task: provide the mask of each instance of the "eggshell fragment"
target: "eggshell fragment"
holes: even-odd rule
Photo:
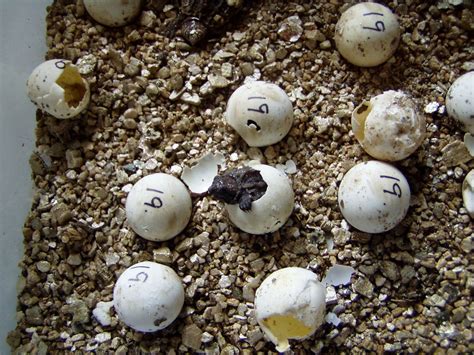
[[[461,123],[465,131],[474,134],[474,71],[471,71],[457,78],[451,86],[446,96],[446,108],[449,116],[455,119]]]
[[[369,67],[376,66],[385,62],[393,55],[399,44],[401,30],[397,18],[389,8],[380,4],[369,2],[362,2],[351,7],[342,14],[336,25],[335,38],[336,47],[341,55],[352,64],[363,67]]]
[[[125,25],[130,22],[140,14],[142,6],[142,0],[83,0],[85,8],[91,17],[100,24],[111,27],[117,27]]]
[[[195,166],[191,167],[184,167],[181,177],[184,182],[193,193],[203,193],[207,191],[211,185],[214,178],[218,173],[219,166],[224,165],[225,161],[223,155],[219,153],[215,155],[211,153],[202,157]]]
[[[88,83],[85,79],[81,77],[78,70],[70,61],[61,59],[52,59],[44,62],[36,67],[30,75],[27,82],[27,93],[32,102],[40,109],[48,113],[57,118],[70,118],[75,116],[82,112],[88,106],[90,98],[90,91]]]
[[[265,279],[256,291],[255,302],[255,314],[257,322],[268,337],[276,346],[276,351],[283,352],[290,348],[289,339],[304,339],[312,336],[325,320],[325,288],[318,280],[317,276],[309,270],[297,267],[288,267],[274,272]]]
[[[286,175],[282,172],[273,167],[262,164],[252,165],[252,168],[260,171],[263,179],[267,185],[267,189],[264,195],[257,200],[253,201],[251,207],[251,211],[244,211],[240,209],[238,204],[227,204],[225,205],[231,221],[240,229],[248,233],[259,234],[271,233],[279,229],[287,220],[293,211],[294,205],[294,193],[292,189],[290,181]]]
[[[369,101],[365,101],[353,111],[352,116],[351,125],[355,136],[366,152],[377,159],[389,161],[397,161],[405,158],[412,154],[422,143],[425,137],[426,131],[426,122],[424,116],[420,114],[415,103],[412,98],[403,92],[390,90],[374,97]]]
[[[293,110],[292,105],[286,93],[281,88],[274,84],[261,81],[256,81],[245,84],[237,89],[231,96],[228,101],[225,117],[229,125],[234,128],[250,147],[256,147],[267,146],[278,142],[286,136],[292,126],[293,120]]]
[[[410,189],[407,180],[399,170],[387,163],[377,161],[362,162],[353,167],[346,173],[341,182],[338,192],[338,201],[341,212],[346,220],[354,227],[364,232],[371,233],[379,233],[387,231],[395,227],[398,223],[402,221],[408,211],[410,199]]]
[[[113,293],[113,301],[115,310],[120,320],[130,327],[138,331],[145,332],[153,332],[167,327],[176,319],[180,312],[184,303],[184,290],[181,279],[170,267],[153,262],[145,261],[136,264],[130,267],[121,274],[115,285]]]
[[[471,170],[467,175],[464,180],[462,186],[462,194],[463,198],[464,206],[468,212],[471,218],[474,218],[474,170]]]
[[[161,173],[157,173],[146,176],[138,181],[132,188],[127,197],[126,206],[126,213],[129,225],[137,234],[146,239],[153,241],[163,241],[171,239],[179,233],[185,228],[189,221],[191,214],[192,207],[190,195],[185,185],[178,179],[171,175]]]

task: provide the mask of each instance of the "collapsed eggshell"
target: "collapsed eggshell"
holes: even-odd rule
[[[371,233],[379,233],[387,231],[395,227],[398,223],[402,221],[408,211],[410,199],[410,189],[407,180],[398,169],[387,163],[376,161],[370,161],[357,164],[348,171],[343,178],[339,187],[338,194],[338,201],[340,210],[346,220],[354,227],[364,232]]]
[[[152,262],[146,261],[135,264],[124,271],[118,279],[114,287],[113,294],[113,302],[115,310],[120,320],[130,327],[138,331],[145,332],[153,332],[165,328],[169,325],[176,319],[180,312],[184,303],[184,289],[181,280],[171,267]]]
[[[449,89],[446,98],[446,108],[449,116],[455,119],[461,123],[465,131],[474,134],[474,71],[466,73],[456,79]]]
[[[351,7],[342,14],[336,25],[335,34],[335,40],[336,46],[340,54],[352,64],[363,67],[371,67],[384,63],[393,55],[399,44],[401,30],[397,18],[389,8],[380,4],[369,2],[362,2]]]
[[[90,91],[88,83],[85,79],[81,77],[78,70],[70,61],[62,59],[52,59],[44,62],[37,66],[30,75],[27,81],[27,93],[31,101],[40,109],[52,115],[57,118],[70,118],[75,116],[82,112],[88,106],[90,98]]]
[[[271,233],[279,229],[287,220],[293,211],[294,205],[294,193],[291,186],[291,182],[285,174],[273,167],[262,164],[252,165],[252,168],[260,171],[262,177],[267,185],[267,189],[264,195],[258,199],[252,202],[250,211],[244,211],[240,209],[239,204],[226,204],[226,209],[229,215],[230,220],[240,229],[248,233],[259,234]]]
[[[234,92],[228,100],[225,117],[229,125],[234,128],[237,132],[246,142],[250,147],[256,147],[267,146],[278,142],[286,136],[292,126],[293,120],[293,110],[292,105],[285,91],[273,83],[269,83],[261,81],[255,81],[243,85],[236,90]]]
[[[192,207],[190,195],[185,185],[178,179],[174,176],[162,173],[156,173],[144,177],[135,183],[127,197],[126,204],[126,213],[129,225],[137,234],[146,239],[153,241],[163,241],[171,239],[179,233],[185,228],[189,221],[191,214]]]
[[[284,352],[290,348],[289,339],[304,339],[312,335],[325,320],[325,288],[314,273],[306,269],[295,267],[289,267],[272,272],[256,290],[255,301],[255,314],[257,322],[268,337],[276,346],[277,351]]]
[[[367,153],[377,159],[389,161],[397,161],[405,158],[412,154],[422,143],[425,137],[426,131],[426,122],[424,116],[420,114],[414,101],[410,96],[400,91],[396,91],[390,90],[374,97],[369,101],[365,101],[361,104],[353,111],[351,122],[353,131],[356,138]]]
[[[111,27],[117,27],[125,25],[131,21],[140,14],[143,0],[83,0],[85,8],[91,17],[100,24]]]
[[[463,182],[462,187],[462,194],[464,206],[468,212],[471,218],[474,218],[474,170],[471,170],[466,176]]]

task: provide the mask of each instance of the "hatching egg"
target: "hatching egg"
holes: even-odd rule
[[[368,161],[356,165],[349,170],[342,179],[338,192],[338,201],[340,210],[346,220],[354,227],[364,232],[371,233],[379,233],[387,231],[393,228],[402,221],[408,211],[410,199],[410,189],[407,181],[403,174],[396,168],[388,163],[377,161]]]
[[[424,116],[419,111],[413,99],[408,95],[400,91],[396,91],[390,90],[374,97],[369,101],[365,101],[356,108],[352,114],[352,129],[356,138],[368,154],[377,159],[389,161],[397,161],[405,158],[412,154],[422,143],[425,137],[426,129],[426,122]]]
[[[100,24],[111,27],[119,27],[127,24],[139,15],[141,11],[143,0],[83,0],[85,8],[91,17]]]
[[[52,59],[44,62],[36,67],[30,75],[27,82],[27,93],[31,101],[40,109],[52,115],[57,118],[70,118],[76,116],[86,109],[89,103],[90,97],[90,91],[88,83],[80,74],[78,70],[70,61],[61,59]]]
[[[270,274],[257,289],[255,297],[255,315],[258,323],[266,335],[276,346],[276,351],[283,352],[290,348],[289,339],[301,340],[312,336],[324,321],[325,315],[325,288],[314,273],[306,269],[295,267],[288,267],[276,271]]]
[[[229,125],[234,128],[250,147],[256,147],[267,146],[278,142],[286,136],[292,126],[293,120],[293,110],[292,105],[285,91],[275,84],[261,81],[255,81],[243,85],[233,92],[228,101],[225,117]]]
[[[135,183],[127,197],[126,204],[126,213],[129,225],[137,234],[146,239],[153,241],[163,241],[171,239],[179,233],[185,228],[189,221],[191,214],[192,207],[190,195],[185,185],[178,179],[174,176],[162,173],[156,173],[144,177]]]
[[[124,271],[118,279],[114,287],[113,294],[113,301],[114,307],[119,319],[128,326],[138,331],[145,332],[153,332],[167,327],[176,319],[180,312],[184,303],[184,289],[181,280],[174,270],[167,266],[153,262],[145,261],[133,265]]]
[[[463,182],[462,187],[462,194],[464,206],[468,212],[471,218],[474,218],[474,170],[471,170],[466,176]]]
[[[363,67],[369,67],[376,66],[385,62],[393,55],[399,44],[401,30],[397,18],[391,10],[385,6],[377,3],[367,2],[362,2],[351,7],[342,14],[336,25],[335,34],[335,40],[336,46],[340,54],[352,64]]]
[[[455,119],[461,123],[465,131],[474,134],[474,71],[471,71],[462,75],[454,81],[449,90],[446,97],[446,108],[449,116]]]
[[[292,189],[290,181],[286,174],[275,168],[264,164],[258,164],[251,167],[258,170],[267,186],[265,193],[258,199],[251,203],[251,209],[247,211],[240,208],[238,204],[225,204],[230,219],[238,228],[248,233],[257,234],[262,234],[274,232],[284,225],[293,211],[294,205],[294,193]]]

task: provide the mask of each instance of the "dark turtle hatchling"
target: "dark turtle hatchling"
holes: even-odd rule
[[[242,167],[244,168],[235,169],[224,175],[215,177],[211,186],[208,190],[208,193],[217,199],[229,204],[239,204],[239,208],[245,211],[251,210],[251,205],[253,201],[257,200],[264,195],[267,189],[267,184],[262,177],[260,171],[247,167]]]

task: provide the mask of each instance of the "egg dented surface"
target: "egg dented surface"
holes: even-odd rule
[[[312,335],[324,321],[325,311],[325,288],[322,283],[318,281],[316,274],[306,269],[295,267],[289,267],[274,272],[267,277],[256,291],[255,305],[256,319],[263,331],[276,346],[277,351],[284,352],[290,348],[289,339],[304,339]]]

